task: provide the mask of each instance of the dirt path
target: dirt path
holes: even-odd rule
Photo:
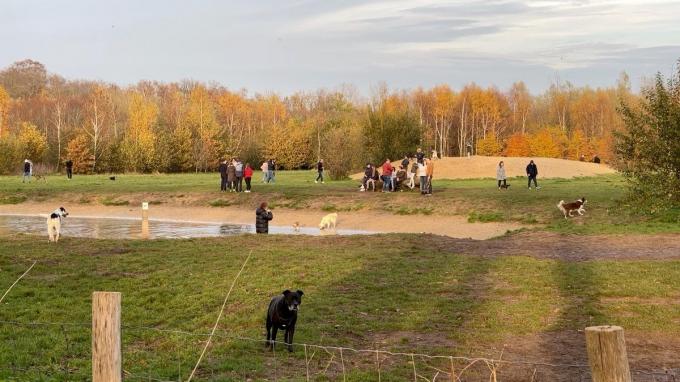
[[[357,211],[359,212],[339,212],[338,228],[369,231],[380,233],[426,233],[454,238],[467,238],[479,240],[500,236],[509,231],[520,229],[523,225],[515,223],[468,223],[466,218],[461,216],[396,215],[383,213]],[[158,206],[151,205],[149,215],[150,219],[197,222],[254,224],[254,211],[231,207],[225,208],[206,207]],[[64,205],[72,217],[98,217],[141,218],[141,209],[126,206],[79,205]],[[288,226],[297,222],[304,227],[316,227],[321,219],[326,213],[320,211],[277,209],[274,211],[274,219],[271,224],[278,226]],[[0,205],[0,214],[47,214],[58,206],[51,202],[43,203],[29,203],[13,205]]]

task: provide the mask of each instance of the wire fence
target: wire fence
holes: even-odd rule
[[[237,334],[224,330],[212,332],[198,332],[142,326],[129,326],[123,325],[124,360],[123,373],[126,380],[153,381],[186,381],[190,377],[195,359],[211,338],[205,361],[195,371],[194,380],[275,381],[281,380],[316,381],[323,380],[346,381],[456,381],[590,381],[590,372],[587,363],[564,364],[521,359],[504,358],[502,353],[493,358],[427,354],[416,352],[387,350],[379,348],[367,349],[300,342],[293,344],[295,353],[287,353],[283,342],[277,341],[274,351],[265,350],[266,340]],[[36,322],[0,321],[0,335],[8,339],[14,351],[1,356],[0,375],[21,380],[89,380],[91,322]],[[633,381],[654,382],[680,382],[680,368],[663,370],[632,369]],[[50,348],[44,341],[54,341]]]

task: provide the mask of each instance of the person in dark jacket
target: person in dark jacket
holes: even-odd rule
[[[401,164],[402,168],[406,170],[407,169],[408,169],[409,162],[409,158],[407,154],[402,161]]]
[[[226,192],[227,188],[227,183],[228,179],[227,172],[227,168],[228,168],[226,159],[222,160],[219,166],[219,170],[221,178],[221,184],[220,189],[222,192]]]
[[[67,179],[72,179],[73,169],[73,161],[69,159],[65,162],[66,169]]]
[[[526,172],[528,177],[528,188],[531,189],[531,185],[532,179],[537,190],[541,188],[537,185],[536,177],[537,179],[538,172],[537,167],[533,160],[532,159],[526,168]]]
[[[269,221],[273,220],[273,214],[268,208],[268,202],[262,202],[260,206],[256,211],[256,233],[261,234],[268,234],[268,229]]]
[[[227,167],[227,179],[229,190],[229,192],[233,192],[236,191],[236,170],[233,158],[228,164]]]
[[[424,164],[424,159],[425,155],[421,148],[418,148],[416,153],[416,157],[417,163]]]
[[[315,181],[315,183],[318,183],[320,180],[323,185],[324,182],[325,184],[323,175],[324,169],[324,163],[323,159],[320,159],[317,163],[317,169],[318,175]]]
[[[32,163],[29,159],[25,159],[23,169],[24,170],[23,174],[22,183],[26,182],[27,179],[30,184],[32,172]]]

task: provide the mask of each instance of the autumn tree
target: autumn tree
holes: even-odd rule
[[[528,135],[517,132],[509,137],[506,143],[505,155],[511,157],[523,157],[531,155],[531,148],[529,139]]]
[[[94,167],[94,156],[91,151],[92,148],[88,134],[81,133],[69,142],[66,150],[67,158],[73,161],[73,171],[80,174],[91,173]]]
[[[123,157],[125,158],[126,168],[136,172],[149,172],[155,168],[155,143],[156,137],[154,133],[154,127],[157,122],[158,112],[157,106],[153,103],[148,101],[140,94],[135,92],[131,96],[128,114],[128,126],[122,146]]]
[[[1,85],[0,88],[0,139],[6,131],[6,127],[8,119],[10,102],[11,100],[8,93],[6,91]]]
[[[538,157],[558,158],[561,157],[561,150],[557,143],[555,142],[549,129],[542,129],[529,138],[531,156]]]
[[[196,171],[205,171],[216,167],[221,155],[223,155],[223,144],[219,141],[220,129],[216,116],[214,103],[210,94],[204,86],[200,85],[194,87],[190,93],[185,118],[182,124],[191,131],[193,132],[193,150],[194,166]]]
[[[24,121],[21,126],[18,136],[18,141],[21,155],[25,158],[35,161],[41,161],[47,149],[47,141],[45,136],[32,124]]]
[[[89,141],[92,146],[91,150],[92,158],[92,172],[96,172],[97,168],[97,161],[102,153],[106,130],[106,126],[108,111],[106,106],[108,98],[106,93],[106,89],[102,86],[97,84],[92,87],[86,98],[84,110],[86,116],[82,128],[84,133],[90,138]]]
[[[16,98],[27,99],[35,96],[41,93],[45,87],[47,82],[47,71],[42,63],[28,59],[16,62],[4,70],[0,71],[0,85],[6,89],[12,98]]]
[[[311,130],[294,119],[290,119],[286,125],[277,125],[271,128],[266,139],[266,143],[263,149],[263,156],[268,159],[271,158],[276,160],[278,165],[286,169],[298,169],[309,163],[309,156],[311,145]]]
[[[486,156],[495,156],[500,155],[502,148],[494,132],[490,132],[486,137],[481,139],[477,141],[477,155]]]

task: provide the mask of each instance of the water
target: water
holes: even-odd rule
[[[79,237],[109,239],[149,239],[172,238],[194,238],[228,236],[249,233],[255,233],[255,225],[243,224],[197,223],[176,221],[156,220],[143,221],[139,219],[111,218],[67,217],[62,221],[61,232],[62,237]],[[47,235],[46,216],[8,215],[0,215],[0,235],[16,233]],[[323,234],[317,228],[305,227],[300,228],[300,232],[295,232],[292,227],[270,225],[269,230],[270,234],[295,234],[318,235]],[[342,235],[370,234],[373,232],[356,230],[338,229],[336,233]]]

